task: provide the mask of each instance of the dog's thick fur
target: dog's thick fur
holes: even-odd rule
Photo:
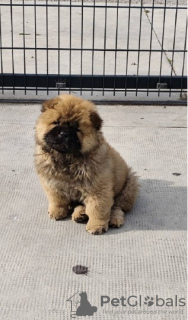
[[[88,101],[69,95],[62,95],[45,102],[42,107],[42,112],[36,124],[36,144],[35,163],[37,172],[49,202],[49,207],[48,211],[51,218],[58,220],[66,217],[71,206],[75,207],[72,215],[72,219],[77,222],[81,222],[89,218],[85,229],[92,234],[99,234],[108,230],[108,226],[119,227],[124,224],[124,212],[131,210],[138,194],[138,181],[137,177],[131,169],[125,162],[116,150],[113,149],[106,141],[101,131],[102,121],[96,110],[95,105]]]

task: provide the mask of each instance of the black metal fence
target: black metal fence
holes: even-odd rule
[[[178,0],[171,1],[163,0],[148,0],[146,5],[143,0],[139,1],[124,0],[100,1],[78,1],[24,0],[9,0],[0,2],[0,87],[2,95],[7,91],[15,92],[22,89],[25,94],[33,90],[37,95],[39,91],[45,91],[48,95],[50,91],[68,92],[77,91],[81,94],[88,90],[92,96],[95,90],[103,95],[110,91],[115,95],[120,91],[124,97],[131,91],[136,95],[140,92],[145,92],[147,97],[151,92],[157,92],[158,96],[165,91],[170,97],[173,92],[179,92],[180,98],[187,87],[186,66],[186,40],[187,34],[186,7]]]

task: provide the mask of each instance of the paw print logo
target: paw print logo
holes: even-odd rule
[[[151,298],[148,296],[146,297],[145,298],[144,304],[150,307],[151,306],[154,304],[154,300],[152,296]]]

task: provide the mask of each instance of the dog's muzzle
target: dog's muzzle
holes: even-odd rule
[[[61,125],[63,126],[58,126],[54,128],[48,133],[45,136],[45,141],[51,148],[61,152],[73,153],[76,151],[80,150],[81,146],[81,145],[79,140],[75,129],[67,125]]]

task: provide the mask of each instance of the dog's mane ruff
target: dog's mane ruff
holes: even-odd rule
[[[49,175],[62,177],[62,181],[65,178],[74,181],[78,181],[89,180],[94,181],[99,174],[104,170],[105,166],[105,160],[108,161],[108,151],[107,144],[105,140],[101,134],[100,140],[103,140],[104,143],[98,145],[89,152],[84,154],[80,153],[76,155],[70,154],[64,154],[57,151],[41,145],[40,142],[35,141],[38,146],[38,150],[35,158],[36,158],[38,173],[47,174]]]

